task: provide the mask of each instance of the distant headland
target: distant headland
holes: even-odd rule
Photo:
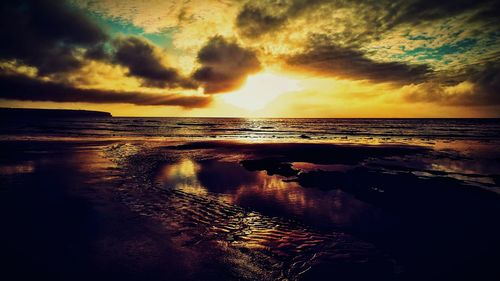
[[[23,108],[0,108],[0,118],[4,119],[9,118],[23,119],[44,118],[89,118],[91,117],[98,118],[113,117],[109,112],[96,111],[82,110],[52,109],[45,109]]]

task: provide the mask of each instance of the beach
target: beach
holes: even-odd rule
[[[297,138],[293,141],[213,140],[209,137],[204,140],[142,138],[65,138],[23,136],[14,141],[12,135],[1,142],[2,156],[0,171],[2,186],[3,255],[7,256],[6,273],[27,278],[36,276],[58,280],[76,279],[173,280],[329,280],[334,277],[338,280],[494,280],[500,273],[495,265],[500,253],[498,217],[500,210],[498,186],[499,163],[497,142],[481,140],[444,141],[434,140],[432,145],[423,143],[403,144],[397,142],[373,143],[322,141]]]
[[[118,0],[1,0],[0,5],[0,207],[0,281],[324,281],[500,281],[500,1],[494,0],[466,1],[397,0],[393,1],[217,0],[122,1]]]

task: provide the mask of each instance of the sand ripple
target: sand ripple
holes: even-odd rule
[[[142,148],[124,145],[109,147],[107,154],[122,167],[124,177],[121,185],[117,190],[118,197],[134,211],[143,216],[151,217],[171,232],[174,240],[184,247],[191,248],[196,251],[214,251],[222,253],[219,257],[230,269],[235,280],[288,280],[311,279],[317,274],[340,274],[353,274],[376,275],[389,278],[394,272],[394,262],[371,245],[341,232],[321,232],[286,218],[266,216],[258,212],[227,203],[217,196],[208,192],[197,193],[187,189],[166,186],[154,178],[155,169],[160,161],[175,161],[176,155],[163,155],[151,148]]]

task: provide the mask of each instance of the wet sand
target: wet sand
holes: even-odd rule
[[[208,264],[197,253],[174,244],[171,239],[171,233],[147,218],[131,211],[127,206],[119,203],[115,189],[123,178],[115,165],[100,152],[112,143],[107,141],[85,142],[36,142],[5,142],[1,143],[0,178],[2,183],[0,200],[2,228],[0,235],[2,246],[2,280],[196,280],[224,276],[224,271],[215,261]]]
[[[498,157],[491,150],[478,156],[459,149],[412,145],[366,145],[298,143],[178,142],[122,141],[5,141],[1,143],[0,178],[2,182],[1,211],[4,226],[1,237],[5,270],[2,274],[18,276],[18,280],[38,279],[158,280],[369,280],[496,280],[500,274],[496,264],[500,257],[498,216],[500,212],[498,188]]]

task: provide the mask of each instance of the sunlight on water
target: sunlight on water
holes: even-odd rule
[[[207,192],[205,188],[201,185],[196,175],[200,168],[198,164],[194,162],[189,159],[183,159],[175,165],[168,166],[164,169],[162,174],[163,178],[176,188],[181,190],[187,193],[199,195],[205,195]]]
[[[84,139],[131,140],[202,140],[213,139],[270,142],[320,142],[378,144],[393,143],[437,146],[441,148],[462,146],[465,150],[471,150],[462,141],[488,142],[487,146],[497,145],[500,140],[500,126],[497,120],[491,119],[329,119],[229,118],[120,118],[77,119],[23,120],[2,124],[0,140],[16,140],[20,139],[31,140],[80,140]]]
[[[35,168],[33,161],[29,161],[14,165],[0,165],[0,175],[24,174],[34,172]]]
[[[271,216],[281,215],[294,217],[300,220],[326,227],[332,227],[340,225],[351,225],[357,222],[368,220],[375,220],[380,211],[340,190],[323,191],[303,188],[296,182],[285,181],[286,178],[277,175],[269,176],[265,171],[251,172],[246,170],[236,163],[212,160],[198,162],[185,158],[175,163],[167,165],[161,170],[158,180],[166,187],[199,196],[210,194],[227,203],[252,209]],[[318,165],[322,167],[326,165]]]
[[[160,216],[176,229],[181,228],[182,234],[179,239],[189,245],[212,240],[228,253],[228,260],[247,271],[249,266],[264,274],[262,280],[288,279],[293,280],[311,268],[312,264],[325,263],[342,260],[347,263],[356,262],[357,259],[373,259],[374,246],[355,239],[349,235],[334,230],[340,226],[351,226],[356,223],[372,223],[381,214],[379,210],[339,190],[325,191],[301,188],[296,182],[286,182],[281,176],[270,176],[263,172],[249,172],[236,162],[226,162],[222,160],[194,160],[184,157],[176,162],[166,164],[158,171],[156,181],[161,189],[167,191],[168,197],[156,196],[145,204],[140,202],[133,203],[134,208],[139,207],[142,214]],[[253,255],[261,255],[258,262],[249,260],[241,255],[247,251]],[[345,249],[355,252],[355,256],[342,256]],[[382,260],[386,258],[378,256],[376,260]],[[316,226],[316,229],[306,225]],[[332,264],[332,269],[338,265]]]
[[[258,280],[299,280],[303,274],[333,272],[345,266],[367,266],[380,272],[394,272],[395,264],[390,254],[378,252],[380,243],[392,243],[396,249],[403,247],[421,249],[420,255],[434,250],[433,241],[419,239],[429,231],[441,227],[443,219],[460,218],[459,227],[462,227],[463,213],[475,212],[480,206],[465,211],[462,204],[471,200],[467,194],[461,196],[458,192],[476,192],[451,177],[459,178],[474,170],[486,176],[487,171],[495,172],[498,166],[488,162],[494,153],[487,153],[488,159],[470,159],[453,150],[434,151],[429,148],[392,146],[322,145],[320,151],[310,150],[318,145],[274,144],[252,144],[225,142],[205,142],[182,145],[166,143],[149,144],[144,151],[124,162],[124,172],[131,177],[120,190],[123,202],[140,215],[149,217],[171,231],[176,244],[201,252],[210,249],[220,250],[225,261],[241,274],[252,274]],[[275,167],[285,164],[301,171],[288,177],[277,175],[262,157],[275,157],[285,155],[279,162],[270,162]],[[128,151],[135,151],[128,145],[111,145],[109,152],[110,157],[127,158]],[[453,200],[457,202],[449,213],[435,219],[436,211],[442,209],[442,202],[446,202],[447,210]],[[402,214],[415,218],[407,232],[400,233],[409,227],[401,218]],[[302,175],[315,175],[320,181],[317,186]],[[456,230],[439,229],[445,239]],[[328,161],[315,162],[315,154],[327,157]],[[467,181],[482,179],[478,175],[470,174]],[[251,159],[263,167],[247,165]],[[424,200],[431,201],[423,209],[420,203]],[[476,162],[486,165],[468,165]]]

